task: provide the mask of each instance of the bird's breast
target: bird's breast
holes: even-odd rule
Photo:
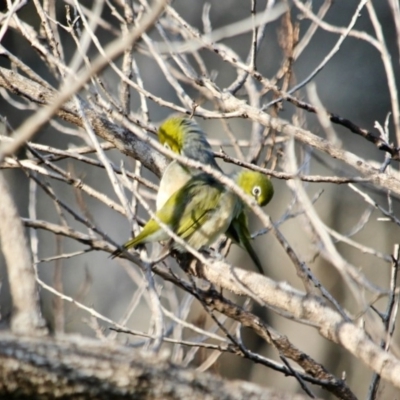
[[[174,193],[185,185],[190,179],[192,177],[189,171],[183,167],[176,161],[172,161],[168,166],[165,171],[160,182],[159,189],[157,194],[156,205],[156,209],[160,210],[166,202]]]

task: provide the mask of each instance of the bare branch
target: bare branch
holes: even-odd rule
[[[14,333],[22,335],[43,335],[47,334],[47,329],[41,314],[39,303],[38,289],[35,279],[35,272],[24,231],[16,206],[12,198],[10,190],[3,173],[0,173],[0,191],[1,195],[0,208],[0,240],[3,254],[6,261],[9,282],[13,305],[13,313],[11,323],[11,328]]]
[[[305,400],[305,396],[288,394],[256,386],[247,382],[235,381],[226,381],[213,375],[192,371],[171,365],[164,356],[146,355],[135,350],[101,341],[75,337],[55,340],[49,339],[23,339],[2,333],[0,337],[0,375],[6,378],[1,380],[0,391],[1,396],[34,396],[38,398],[52,398],[75,399],[78,393],[86,393],[85,398],[90,399],[108,398],[121,399],[134,399],[140,397],[171,399],[181,398],[202,399],[221,399],[237,400],[245,398],[251,400]]]

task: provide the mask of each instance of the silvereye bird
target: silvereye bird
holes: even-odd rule
[[[156,212],[157,218],[196,250],[209,245],[216,240],[218,236],[226,232],[231,224],[243,211],[243,203],[238,196],[217,180],[208,174],[203,173],[195,176],[169,198],[162,208]],[[235,181],[247,195],[254,195],[259,205],[264,205],[270,200],[272,186],[268,178],[258,172],[243,170],[235,174]],[[162,228],[155,219],[150,219],[143,228],[139,235],[125,243],[123,247],[127,249],[146,243],[169,240],[169,235]],[[174,242],[173,247],[181,252],[185,251],[183,247]],[[111,255],[114,257],[119,255],[123,252],[118,249]]]
[[[221,171],[218,165],[214,159],[212,149],[207,140],[205,134],[194,120],[180,115],[174,115],[163,122],[158,131],[158,138],[161,144],[176,153],[211,166],[220,171]],[[202,172],[198,170],[185,166],[174,160],[167,167],[161,179],[156,201],[156,206],[157,210],[161,209],[170,196],[179,189],[192,177]]]
[[[254,197],[258,205],[262,207],[269,203],[273,197],[274,191],[272,183],[264,174],[252,171],[246,170],[239,174],[238,179],[236,183],[248,194]],[[263,268],[258,256],[251,245],[250,241],[252,240],[249,230],[247,217],[245,211],[246,205],[242,202],[242,209],[238,216],[234,218],[226,233],[227,236],[247,251],[260,273],[264,274]]]
[[[222,171],[214,159],[212,149],[207,140],[206,135],[194,120],[181,115],[174,115],[163,122],[158,131],[158,137],[161,144],[170,149],[176,153],[211,166],[220,171]],[[156,201],[156,207],[158,211],[161,208],[172,194],[180,188],[194,175],[199,173],[199,171],[185,166],[174,160],[169,165],[166,169],[161,179]],[[250,244],[251,238],[248,226],[248,222],[245,212],[245,207],[243,207],[243,211],[234,219],[226,232],[227,236],[248,252],[254,263],[260,272],[263,273],[262,265],[256,253]],[[265,205],[271,200],[273,193],[273,187],[271,182],[264,176],[262,180],[268,187],[263,188],[268,194],[266,204],[257,203],[260,205]],[[248,193],[254,197],[256,197],[254,193]]]

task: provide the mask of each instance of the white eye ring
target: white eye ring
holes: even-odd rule
[[[171,149],[170,145],[166,142],[165,141],[164,146],[165,148],[171,150]]]
[[[252,190],[252,193],[255,198],[257,198],[261,193],[261,188],[259,186],[255,186]]]

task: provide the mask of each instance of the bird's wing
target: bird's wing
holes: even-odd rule
[[[170,197],[161,209],[157,211],[156,216],[163,222],[169,225],[174,232],[179,235],[183,234],[195,224],[200,223],[202,219],[211,209],[217,205],[221,194],[224,189],[222,185],[217,182],[211,177],[205,174],[203,174],[192,178],[181,188]]]
[[[189,238],[192,234],[203,226],[212,216],[219,204],[222,194],[225,190],[223,186],[216,182],[212,181],[211,184],[204,185],[204,184],[192,186],[190,192],[190,201],[187,202],[184,212],[181,217],[178,225],[177,234],[183,239]]]

